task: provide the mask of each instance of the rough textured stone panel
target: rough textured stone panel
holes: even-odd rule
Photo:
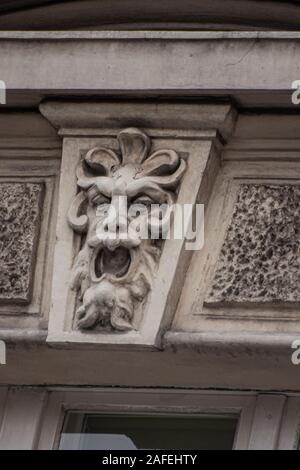
[[[206,299],[206,303],[231,302],[300,302],[300,186],[292,185],[267,185],[245,184],[240,187],[231,222],[227,231],[217,264],[212,287]]]
[[[29,302],[31,297],[31,288],[35,259],[35,250],[39,228],[39,224],[43,186],[42,184],[25,182],[19,183],[0,182],[0,302]]]

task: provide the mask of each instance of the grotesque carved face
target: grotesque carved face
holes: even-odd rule
[[[69,212],[69,223],[75,231],[86,232],[86,240],[74,263],[72,288],[80,291],[79,300],[81,304],[77,311],[77,325],[80,329],[91,328],[122,331],[135,328],[143,302],[151,286],[153,274],[157,264],[160,252],[159,243],[144,235],[160,232],[163,222],[168,216],[167,208],[173,204],[176,189],[184,173],[186,164],[174,150],[158,150],[149,156],[150,138],[138,129],[130,128],[119,133],[120,156],[113,150],[101,147],[91,149],[77,167],[77,184],[81,190],[74,200]],[[161,204],[165,213],[161,216]]]

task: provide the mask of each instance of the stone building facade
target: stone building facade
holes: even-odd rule
[[[5,2],[0,8],[0,77],[4,99],[0,105],[0,338],[6,347],[6,364],[0,365],[0,449],[99,448],[102,444],[81,436],[116,434],[133,427],[131,419],[140,419],[139,429],[149,432],[151,419],[157,419],[157,429],[169,429],[168,448],[189,446],[177,436],[185,429],[193,447],[249,449],[298,449],[300,422],[300,368],[297,364],[300,341],[300,122],[297,88],[300,84],[300,9],[294,2],[173,2],[153,2],[137,13],[137,1],[121,2],[103,2],[102,9],[93,2]],[[127,227],[131,212],[122,211],[124,197],[133,213],[140,204],[204,205],[204,243],[201,249],[186,249],[186,239],[146,240],[133,231],[117,242],[107,237],[107,216],[114,207]],[[154,446],[153,437],[134,446]],[[161,224],[159,214],[152,224]]]

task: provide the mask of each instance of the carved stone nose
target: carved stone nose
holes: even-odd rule
[[[121,196],[113,196],[108,214],[108,215],[103,224],[104,231],[114,233],[118,233],[127,231],[127,200]]]
[[[117,217],[117,221],[115,218],[111,218],[107,217],[103,224],[103,228],[105,232],[118,233],[123,233],[127,231],[127,225],[126,220]]]

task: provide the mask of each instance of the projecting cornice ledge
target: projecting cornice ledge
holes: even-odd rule
[[[0,32],[0,44],[1,79],[7,84],[7,106],[36,105],[46,98],[57,97],[99,98],[104,96],[116,98],[160,98],[189,97],[230,98],[234,100],[242,107],[294,107],[291,101],[291,83],[300,78],[299,33],[267,32],[157,32],[153,31],[137,32],[85,32],[48,32],[44,33],[32,32]]]
[[[179,102],[147,102],[141,101],[137,102],[131,101],[109,102],[67,102],[50,100],[40,104],[39,108],[42,115],[58,130],[60,135],[83,136],[102,134],[108,131],[114,136],[118,129],[132,126],[152,130],[157,136],[161,134],[166,135],[168,131],[177,130],[177,135],[188,138],[203,133],[204,138],[210,137],[208,131],[212,131],[212,136],[218,133],[225,142],[233,131],[237,116],[236,110],[229,103],[211,104]]]

